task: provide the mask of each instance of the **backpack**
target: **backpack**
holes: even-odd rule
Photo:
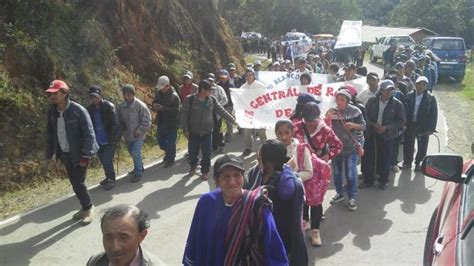
[[[327,162],[321,159],[311,152],[311,159],[313,166],[313,177],[308,180],[303,182],[304,187],[305,191],[305,203],[309,206],[317,206],[323,203],[324,197],[329,185],[331,177],[331,168]],[[304,168],[304,151],[306,147],[311,151],[310,146],[306,143],[300,143],[297,147],[297,158],[299,170]]]

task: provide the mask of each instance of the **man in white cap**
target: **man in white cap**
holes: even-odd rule
[[[177,131],[179,126],[179,114],[181,103],[179,96],[170,84],[170,79],[166,76],[160,76],[156,86],[155,98],[153,102],[152,110],[156,112],[157,134],[157,141],[159,146],[165,153],[163,160],[163,166],[167,168],[175,164]]]
[[[393,140],[398,137],[398,133],[405,123],[405,113],[403,104],[392,95],[395,88],[394,82],[390,80],[382,80],[380,83],[380,90],[376,97],[370,98],[366,104],[367,120],[367,128],[365,136],[366,145],[364,145],[364,158],[362,162],[364,165],[363,169],[364,183],[359,187],[369,187],[373,185],[376,172],[380,174],[379,183],[380,189],[385,190],[388,182],[394,145]]]
[[[407,127],[405,132],[404,147],[404,161],[401,169],[410,169],[413,161],[414,145],[416,138],[418,147],[415,162],[415,171],[420,171],[420,163],[426,155],[428,146],[429,136],[436,131],[438,109],[436,99],[428,90],[429,79],[423,75],[417,78],[415,86],[417,89],[407,94],[407,100],[406,119]]]

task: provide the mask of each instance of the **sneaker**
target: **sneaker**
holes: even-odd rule
[[[411,169],[411,164],[404,164],[399,168],[402,169]]]
[[[327,220],[326,219],[326,218],[324,214],[321,216],[321,221]]]
[[[135,175],[131,178],[131,182],[134,183],[139,182],[141,180],[142,176],[136,175]]]
[[[242,156],[245,156],[243,157],[250,155],[252,151],[250,150],[252,149],[245,149],[243,153],[242,152]]]
[[[348,208],[350,211],[354,211],[358,208],[357,207],[355,199],[350,199],[348,203]]]
[[[133,169],[127,173],[129,174],[127,175],[133,175],[134,173],[134,169]],[[146,171],[145,170],[142,166],[142,172]]]
[[[314,246],[321,246],[322,243],[321,240],[319,229],[315,229],[311,230],[311,244]]]
[[[398,173],[400,171],[400,167],[398,165],[394,165],[392,168],[392,171],[396,173]]]
[[[75,220],[80,220],[84,218],[84,214],[85,210],[84,212],[82,209],[73,214],[72,219]]]
[[[191,166],[191,168],[188,174],[190,176],[194,176],[196,173],[197,167],[195,166]]]
[[[95,208],[92,204],[92,207],[88,210],[84,211],[84,216],[81,222],[82,225],[87,225],[91,223],[93,219],[94,214],[94,210]]]
[[[207,181],[209,177],[209,173],[202,173],[200,178],[205,181]]]
[[[414,171],[419,172],[421,171],[421,167],[419,163],[415,164],[415,166]]]
[[[339,202],[343,200],[344,200],[344,196],[338,193],[331,199],[330,204],[334,204]]]
[[[163,165],[164,168],[168,168],[174,165],[176,163],[173,161],[166,161]]]
[[[109,190],[113,188],[115,184],[115,181],[110,179],[107,179],[107,181],[104,185],[103,183],[103,187],[105,190]]]
[[[107,183],[109,179],[106,178],[102,180],[102,182],[101,180],[99,184],[102,186],[103,186]]]

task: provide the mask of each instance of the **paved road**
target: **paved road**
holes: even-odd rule
[[[311,247],[308,240],[308,248],[311,264],[326,265],[360,264],[367,265],[408,265],[421,264],[424,239],[430,215],[438,202],[440,195],[442,183],[410,171],[404,171],[392,176],[390,184],[386,192],[373,188],[359,192],[358,203],[359,209],[355,212],[349,212],[343,203],[333,206],[329,206],[329,200],[335,193],[332,187],[328,191],[324,205],[326,219],[321,226],[323,246],[318,248]],[[104,191],[97,187],[90,190],[98,213],[106,208],[119,203],[133,204],[150,212],[151,230],[144,242],[144,246],[170,265],[180,265],[183,249],[195,206],[200,195],[215,187],[212,181],[204,182],[196,177],[185,177],[189,167],[181,157],[175,166],[170,169],[152,166],[145,171],[141,183],[133,184],[126,178],[120,179],[113,191]],[[30,212],[0,225],[0,265],[84,265],[91,254],[102,251],[100,227],[99,219],[94,220],[91,225],[83,227],[69,219],[78,205],[77,199],[71,197]],[[442,150],[447,150],[446,131],[444,117],[441,111],[439,118],[439,127]],[[228,145],[228,152],[241,155],[243,140],[241,136],[236,135],[233,142]],[[438,152],[438,145],[433,137],[430,141],[429,153]],[[248,167],[254,164],[257,157],[253,154],[245,160]],[[377,69],[370,65],[369,70]]]

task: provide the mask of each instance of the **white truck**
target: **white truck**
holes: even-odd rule
[[[413,49],[414,45],[415,45],[415,41],[409,36],[403,35],[405,36],[387,36],[379,38],[376,39],[376,43],[372,45],[369,51],[370,59],[371,63],[376,63],[378,59],[382,59],[383,61],[383,55],[385,51],[389,48],[392,43],[394,43],[398,46],[403,44],[403,46],[408,45]]]

